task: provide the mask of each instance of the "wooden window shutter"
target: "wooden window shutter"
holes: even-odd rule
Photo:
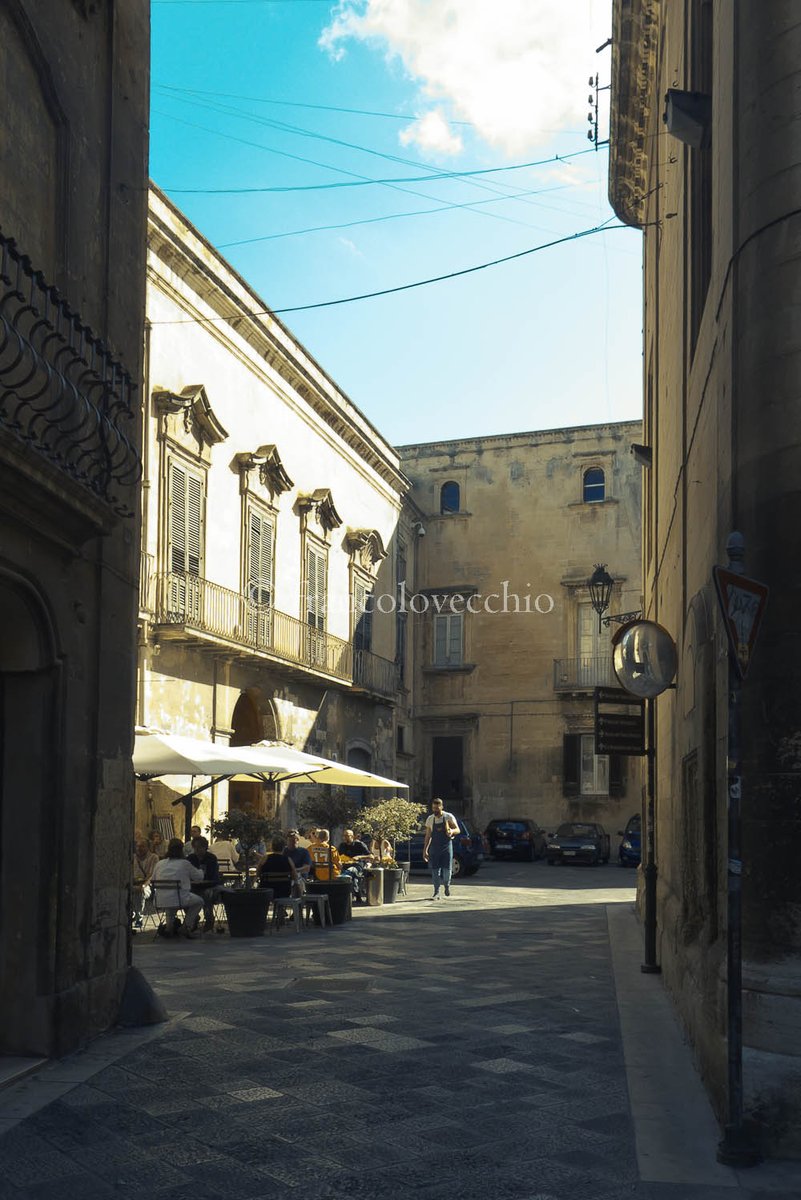
[[[274,524],[270,519],[251,509],[249,516],[248,590],[248,597],[250,601],[261,606],[272,606],[273,588],[274,536]]]
[[[581,739],[581,734],[564,734],[563,739],[563,796],[578,796],[580,791]]]
[[[203,508],[203,489],[201,481],[196,475],[186,475],[186,573],[190,575],[199,576],[201,563]]]
[[[170,572],[177,574],[186,574],[186,473],[174,463],[170,463],[169,483],[168,536],[169,540],[168,557],[168,567]]]
[[[623,797],[625,793],[624,757],[616,754],[609,755],[609,784],[610,796],[615,797]]]
[[[325,576],[326,562],[324,556],[308,546],[306,562],[307,569],[306,584],[306,597],[307,621],[309,625],[319,630],[323,630],[325,626],[326,604],[326,580]]]
[[[356,580],[354,586],[354,595],[353,599],[354,609],[354,649],[371,651],[372,641],[372,609],[370,604],[371,590],[362,580]]]

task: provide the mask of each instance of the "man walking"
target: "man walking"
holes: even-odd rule
[[[456,818],[449,812],[444,811],[443,801],[439,798],[434,798],[431,803],[432,813],[426,818],[423,853],[423,857],[430,865],[434,890],[431,899],[436,900],[440,898],[440,888],[444,886],[444,896],[449,896],[453,862],[453,838],[460,832]]]

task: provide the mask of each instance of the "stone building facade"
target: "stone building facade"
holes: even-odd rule
[[[408,489],[396,453],[259,298],[155,187],[150,200],[146,343],[148,376],[145,391],[142,568],[138,681],[138,724],[234,745],[274,739],[405,782],[411,760],[411,643],[394,603],[398,576],[413,578],[416,542],[403,498]],[[232,781],[197,797],[194,821],[204,826],[230,804],[293,820],[299,784],[283,795],[252,781]],[[188,780],[168,779],[138,785],[136,823],[143,832],[173,812],[175,829],[183,829],[183,811],[171,802],[188,790]]]
[[[0,980],[0,1053],[13,1056],[62,1054],[114,1022],[127,975],[129,938],[130,837],[133,797],[131,766],[138,563],[139,387],[141,382],[149,65],[149,5],[143,0],[102,4],[6,0],[0,7],[0,471]]]
[[[613,834],[641,804],[640,760],[594,755],[593,688],[614,685],[609,628],[600,629],[586,585],[596,563],[605,562],[615,582],[610,611],[617,613],[640,609],[640,469],[630,449],[642,437],[639,421],[403,446],[399,454],[426,532],[419,540],[417,590],[407,601],[415,616],[417,792],[423,798],[435,793],[482,829],[489,819],[525,815],[548,829],[569,818],[599,820]]]
[[[801,829],[801,698],[797,684],[801,660],[795,604],[801,593],[801,561],[793,548],[799,508],[799,278],[801,159],[801,30],[793,3],[614,0],[610,197],[619,218],[644,232],[644,440],[652,450],[653,466],[645,475],[643,556],[646,615],[664,624],[678,644],[678,688],[658,699],[657,833],[659,950],[662,967],[719,1113],[726,1107],[727,641],[712,581],[713,565],[725,566],[727,537],[735,529],[745,537],[745,574],[771,585],[769,605],[742,695],[743,762],[742,835],[744,1077],[747,1118],[769,1152],[801,1153],[801,880],[797,851]]]

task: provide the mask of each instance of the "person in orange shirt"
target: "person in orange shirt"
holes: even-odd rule
[[[342,866],[339,852],[329,842],[329,830],[320,828],[316,832],[317,840],[307,848],[312,860],[315,879],[327,882],[340,876],[342,872]]]

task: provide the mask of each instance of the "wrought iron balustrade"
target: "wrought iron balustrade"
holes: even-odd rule
[[[176,626],[198,631],[256,651],[262,651],[288,662],[298,664],[350,682],[352,678],[353,653],[350,643],[267,605],[256,603],[245,595],[200,577],[173,573],[165,573],[158,576],[155,620],[157,624]]]
[[[132,517],[134,509],[118,495],[116,489],[132,487],[140,478],[141,462],[135,449],[123,431],[123,425],[133,419],[132,402],[134,387],[130,375],[119,360],[24,255],[13,240],[0,232],[0,427],[111,505],[121,516]]]
[[[393,696],[399,691],[399,672],[397,663],[363,649],[353,649],[353,683],[367,691],[386,696]]]
[[[554,690],[559,691],[569,691],[590,690],[597,686],[618,686],[612,665],[611,655],[595,657],[583,657],[554,660]]]

